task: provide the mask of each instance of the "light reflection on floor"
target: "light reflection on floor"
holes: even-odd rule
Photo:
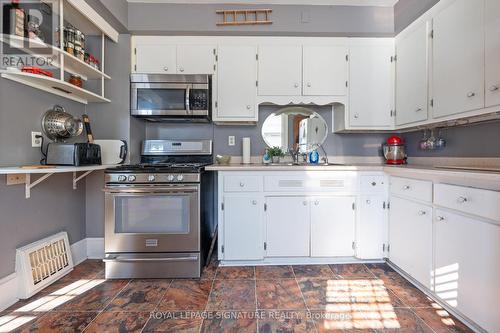
[[[51,293],[41,297],[7,314],[0,317],[0,332],[10,332],[30,321],[37,318],[37,313],[43,313],[52,310],[61,305],[97,286],[105,281],[104,279],[90,280],[83,279],[74,282],[66,286]]]
[[[389,295],[383,281],[378,279],[368,279],[366,280],[327,280],[326,297],[327,304],[325,308],[325,318],[323,325],[326,330],[341,329],[368,329],[401,328],[395,312]]]

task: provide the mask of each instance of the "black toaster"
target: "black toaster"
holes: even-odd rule
[[[99,145],[91,143],[49,143],[47,149],[46,164],[49,165],[82,166],[93,165],[101,165],[101,150]]]

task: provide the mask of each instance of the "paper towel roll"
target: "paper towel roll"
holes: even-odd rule
[[[242,146],[243,154],[242,163],[245,164],[250,164],[251,162],[251,144],[250,139],[249,137],[245,137],[243,138],[242,139]]]

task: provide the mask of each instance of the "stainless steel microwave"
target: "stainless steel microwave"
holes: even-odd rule
[[[160,74],[131,74],[131,116],[142,118],[153,121],[176,121],[207,122],[211,122],[211,76],[207,75],[182,75]]]

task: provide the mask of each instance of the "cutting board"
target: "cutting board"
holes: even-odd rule
[[[124,162],[126,158],[127,154],[127,146],[126,141],[122,140],[94,140],[94,143],[99,145],[101,148],[101,159],[103,165],[109,165],[120,164]]]

